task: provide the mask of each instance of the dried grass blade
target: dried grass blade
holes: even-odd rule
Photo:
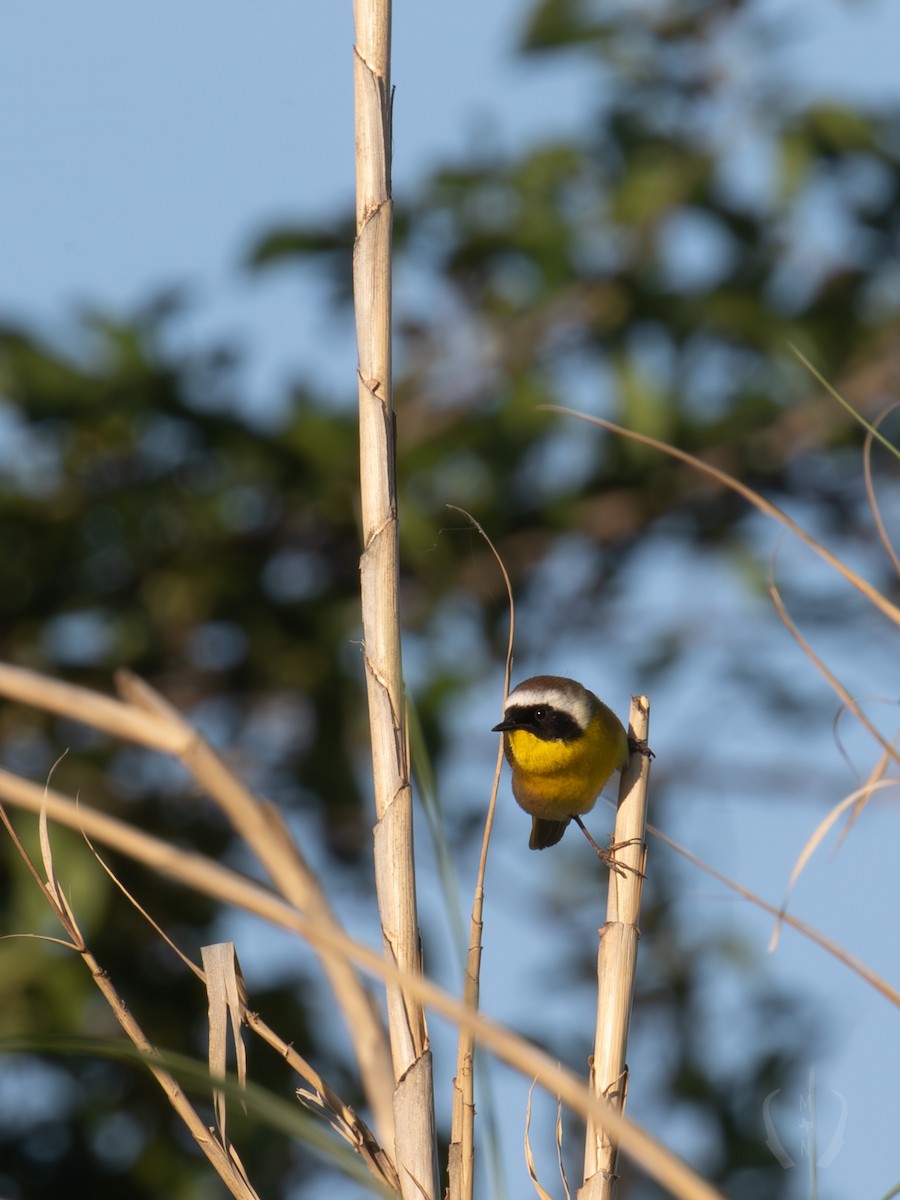
[[[161,720],[95,691],[49,678],[30,670],[0,662],[0,693],[17,702],[65,717],[104,731],[115,737],[157,750],[178,755],[184,748],[184,731],[182,726],[173,727],[167,720]]]
[[[779,508],[729,474],[678,448],[649,436],[621,426],[599,417],[594,417],[562,406],[546,405],[539,409],[575,418],[656,450],[685,464],[714,479],[743,497],[757,509],[785,526],[843,577],[893,623],[900,625],[900,609],[875,588],[843,563]]]
[[[874,791],[892,787],[896,788],[900,782],[895,780],[885,780],[878,783],[868,783],[851,793],[831,809],[819,823],[804,845],[794,864],[790,874],[780,912],[771,936],[768,948],[770,952],[774,951],[780,939],[781,925],[791,895],[803,871],[819,846],[841,815],[852,806],[856,806],[861,798],[867,798]]]
[[[570,1191],[564,1165],[563,1148],[562,1105],[558,1100],[557,1105],[557,1116],[555,1126],[555,1135],[558,1166],[566,1200],[571,1200]]]
[[[819,671],[849,710],[879,744],[887,755],[900,765],[900,755],[895,747],[885,739],[862,710],[856,700],[815,652],[803,636],[788,614],[777,588],[772,584],[769,589],[776,611],[783,623],[806,655]]]
[[[658,828],[648,823],[647,831],[705,873],[772,916],[791,927],[832,955],[873,987],[895,1006],[900,1008],[900,992],[855,956],[826,935],[807,923],[783,911],[719,871],[670,838]]]
[[[539,1182],[534,1158],[530,1140],[530,1129],[533,1095],[537,1080],[534,1080],[529,1088],[524,1131],[524,1150],[526,1166],[531,1180],[540,1200],[553,1200],[552,1196]]]
[[[246,996],[234,945],[229,942],[201,947],[201,952],[208,1002],[209,1025],[208,1044],[208,1061],[211,1078],[224,1079],[227,1073],[228,1033],[230,1028],[235,1055],[237,1077],[242,1085],[246,1085],[246,1053],[241,1030],[241,1014],[245,1006]],[[217,1126],[223,1146],[229,1147],[226,1129],[227,1111],[225,1093],[215,1088],[213,1095]]]
[[[874,432],[888,415],[900,406],[895,401],[880,413],[873,423],[873,429],[868,432],[864,442],[863,453],[864,478],[866,490],[872,514],[880,540],[897,574],[900,575],[900,560],[887,533],[875,492],[871,469],[871,453],[874,436]]]

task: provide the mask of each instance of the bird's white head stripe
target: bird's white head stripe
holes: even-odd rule
[[[572,687],[536,685],[526,681],[509,693],[506,708],[517,706],[526,707],[542,706],[551,707],[568,714],[576,721],[582,730],[587,729],[592,713],[591,695],[582,686],[572,681]]]

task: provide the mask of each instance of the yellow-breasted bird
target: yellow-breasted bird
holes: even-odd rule
[[[543,675],[524,679],[508,696],[503,719],[493,730],[503,732],[505,755],[512,769],[512,790],[517,803],[533,817],[530,849],[542,849],[558,843],[571,819],[592,810],[598,795],[614,771],[625,766],[629,755],[629,742],[625,728],[610,708],[581,684],[569,678]]]

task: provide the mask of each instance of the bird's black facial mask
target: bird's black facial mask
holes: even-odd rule
[[[572,715],[559,709],[546,705],[516,706],[507,709],[504,720],[492,729],[496,732],[504,732],[516,730],[526,731],[543,740],[552,741],[572,741],[583,735],[583,731]]]

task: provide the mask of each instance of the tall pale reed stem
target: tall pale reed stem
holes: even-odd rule
[[[358,376],[362,531],[361,596],[377,822],[375,833],[375,874],[386,957],[408,972],[421,972],[412,835],[412,814],[401,663],[398,595],[399,583],[394,424],[391,389],[391,228],[390,161],[391,141],[390,35],[391,9],[389,0],[355,0],[354,90],[355,94],[357,215],[353,265],[359,369]],[[387,987],[388,1018],[395,1078],[395,1161],[404,1197],[420,1200],[438,1195],[432,1073],[424,1009],[394,982]]]
[[[605,1100],[618,1114],[624,1111],[628,1078],[626,1051],[631,1012],[639,935],[638,921],[646,861],[645,835],[650,757],[635,748],[621,779],[615,828],[616,858],[623,872],[610,871],[606,922],[601,931],[598,959],[598,1006],[594,1053],[591,1061],[590,1086],[596,1096]],[[599,1121],[588,1121],[585,1152],[584,1185],[578,1194],[580,1200],[615,1200],[618,1141]],[[629,736],[646,747],[649,724],[649,704],[645,696],[632,699]]]

